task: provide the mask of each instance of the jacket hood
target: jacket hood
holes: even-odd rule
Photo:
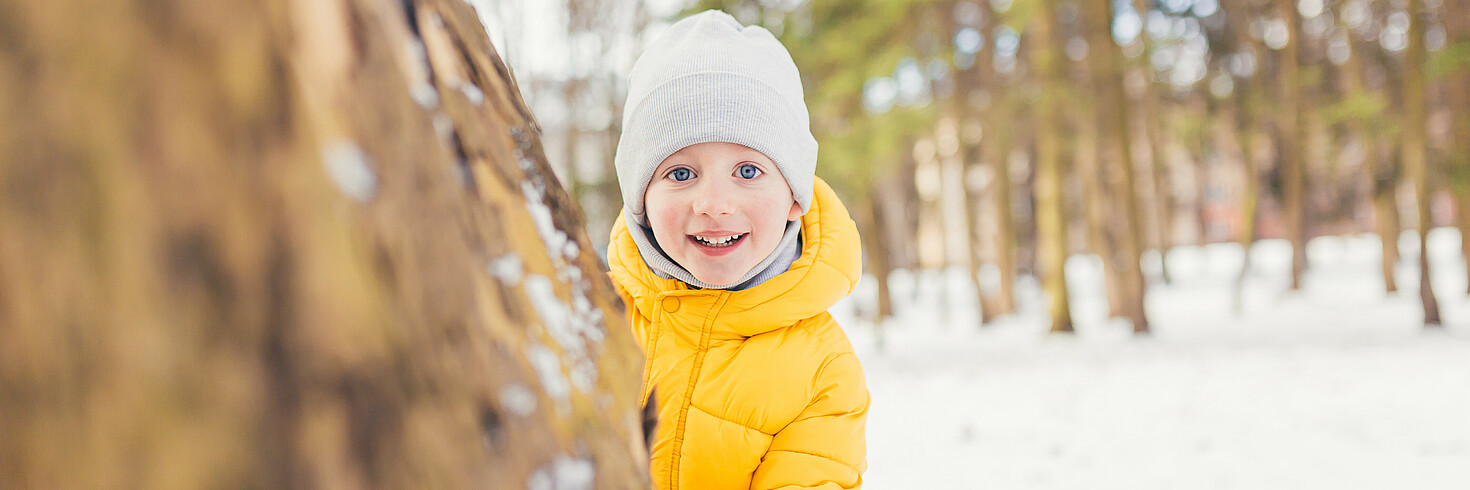
[[[609,248],[610,275],[619,289],[632,299],[631,307],[651,318],[658,302],[667,297],[724,296],[723,306],[716,313],[720,316],[714,328],[725,333],[747,337],[771,331],[820,314],[852,291],[861,274],[861,245],[856,225],[832,189],[818,177],[815,182],[811,208],[802,218],[802,253],[789,270],[751,288],[738,291],[697,289],[675,279],[660,278],[645,264],[621,214],[614,222]]]

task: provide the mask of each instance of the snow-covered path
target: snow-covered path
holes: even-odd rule
[[[865,489],[1297,489],[1470,489],[1470,307],[1457,235],[1451,230],[1434,230],[1431,258],[1448,329],[1423,332],[1411,255],[1397,274],[1404,292],[1386,296],[1377,277],[1377,238],[1322,238],[1311,243],[1313,267],[1301,292],[1286,293],[1285,259],[1290,250],[1278,241],[1258,244],[1243,314],[1232,313],[1230,289],[1240,262],[1240,249],[1229,245],[1177,248],[1169,257],[1175,282],[1151,288],[1148,306],[1155,332],[1151,338],[1132,339],[1126,324],[1105,321],[1093,262],[1078,256],[1069,263],[1079,334],[1047,337],[1034,283],[1023,289],[1022,312],[994,325],[977,328],[973,295],[959,271],[924,278],[894,277],[900,316],[885,326],[881,351],[876,331],[853,310],[871,298],[871,283],[832,311],[847,327],[866,369],[873,399],[868,427],[869,463]],[[1408,256],[1417,244],[1410,241],[1403,248]]]

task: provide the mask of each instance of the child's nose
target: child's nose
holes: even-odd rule
[[[692,203],[693,211],[697,214],[716,216],[732,214],[735,203],[731,193],[716,186],[710,186],[697,193]]]

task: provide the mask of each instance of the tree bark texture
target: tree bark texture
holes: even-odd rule
[[[888,226],[882,199],[871,198],[866,200],[866,204],[858,215],[865,230],[872,230],[862,235],[864,254],[868,272],[872,274],[877,284],[877,308],[875,322],[875,333],[880,349],[884,343],[884,323],[893,316],[892,295],[888,278],[892,273],[891,252],[887,230]]]
[[[1139,58],[1138,68],[1144,79],[1144,89],[1140,106],[1135,109],[1135,118],[1142,126],[1148,146],[1154,202],[1154,218],[1157,235],[1156,245],[1160,259],[1160,278],[1166,284],[1172,282],[1167,263],[1167,253],[1173,244],[1173,228],[1176,197],[1171,184],[1169,163],[1166,159],[1162,126],[1164,118],[1164,112],[1159,100],[1158,90],[1153,80],[1153,40],[1147,35],[1141,35],[1139,40],[1144,48]],[[1145,0],[1132,0],[1133,6],[1142,19],[1148,19],[1149,3]]]
[[[1294,290],[1301,289],[1301,276],[1306,263],[1304,209],[1304,152],[1305,140],[1301,127],[1302,116],[1300,62],[1301,37],[1300,18],[1296,0],[1276,0],[1276,15],[1287,25],[1288,41],[1279,51],[1277,79],[1280,85],[1277,97],[1277,140],[1278,163],[1281,167],[1283,181],[1282,198],[1282,210],[1286,236],[1293,249],[1290,287]]]
[[[1131,320],[1135,333],[1146,334],[1150,329],[1144,306],[1145,286],[1140,265],[1144,234],[1133,160],[1129,119],[1124,108],[1127,98],[1123,84],[1123,56],[1112,37],[1111,22],[1113,11],[1108,3],[1094,1],[1083,3],[1083,17],[1093,22],[1087,29],[1089,45],[1097,47],[1088,60],[1093,84],[1099,95],[1096,100],[1097,129],[1106,181],[1116,200],[1109,213],[1120,226],[1110,226],[1116,246],[1111,257],[1103,258],[1112,262],[1117,271],[1121,310],[1112,312]]]
[[[1238,208],[1240,225],[1237,238],[1243,252],[1243,261],[1235,284],[1232,304],[1236,314],[1244,311],[1245,282],[1252,266],[1252,250],[1257,237],[1258,213],[1261,179],[1256,156],[1257,129],[1262,118],[1257,113],[1256,107],[1265,92],[1261,74],[1257,73],[1236,81],[1232,96],[1233,132],[1240,152],[1242,179],[1242,189]],[[1252,5],[1244,3],[1227,3],[1222,5],[1231,28],[1228,32],[1231,43],[1254,59],[1261,60],[1263,51],[1261,43],[1248,33],[1249,19],[1255,15]],[[1197,200],[1202,200],[1204,190],[1202,186],[1197,193]],[[1206,226],[1201,213],[1201,231]]]
[[[1402,156],[1407,175],[1414,185],[1418,219],[1420,286],[1420,297],[1424,312],[1424,322],[1427,327],[1441,327],[1441,321],[1438,303],[1432,288],[1431,271],[1428,260],[1428,233],[1432,224],[1430,203],[1431,189],[1428,169],[1427,146],[1427,96],[1425,88],[1425,59],[1423,7],[1423,0],[1409,0],[1406,8],[1409,15],[1409,42],[1404,54],[1403,109]]]
[[[1243,259],[1234,290],[1233,308],[1236,313],[1242,313],[1244,309],[1245,282],[1252,266],[1251,256],[1256,234],[1258,197],[1259,193],[1259,177],[1255,156],[1253,112],[1250,96],[1255,92],[1250,83],[1242,83],[1236,90],[1234,101],[1234,131],[1241,155],[1242,181],[1243,185],[1239,207],[1240,227],[1238,237],[1238,242],[1243,252]]]
[[[990,207],[993,211],[996,234],[989,238],[994,241],[995,258],[1000,280],[994,295],[986,295],[982,307],[988,309],[990,318],[1016,312],[1015,288],[1017,265],[1016,234],[1015,221],[1012,206],[1011,180],[1009,160],[1013,147],[1013,136],[1010,117],[1015,113],[1010,97],[1002,99],[995,101],[990,127],[982,144],[992,171]]]
[[[1457,64],[1447,67],[1446,90],[1451,108],[1452,145],[1448,170],[1450,186],[1457,201],[1457,222],[1462,238],[1462,251],[1467,267],[1467,276],[1470,276],[1470,15],[1463,14],[1470,11],[1470,0],[1445,0],[1441,6],[1442,18],[1449,38],[1448,53],[1455,53]]]
[[[1044,0],[1036,7],[1028,35],[1032,65],[1039,73],[1041,92],[1036,104],[1036,181],[1035,188],[1038,260],[1044,290],[1049,298],[1050,331],[1054,333],[1068,333],[1074,331],[1070,309],[1065,270],[1065,264],[1068,254],[1067,225],[1063,191],[1063,179],[1062,144],[1059,131],[1063,123],[1062,105],[1065,99],[1066,69],[1064,60],[1058,48],[1061,44],[1055,11],[1056,1]]]
[[[1382,249],[1381,256],[1381,272],[1383,276],[1386,293],[1398,292],[1395,270],[1399,261],[1399,247],[1398,243],[1402,228],[1398,207],[1398,183],[1400,176],[1400,159],[1397,154],[1397,145],[1393,145],[1392,154],[1386,157],[1381,154],[1382,140],[1376,136],[1369,136],[1366,152],[1370,161],[1365,167],[1373,181],[1373,205]]]
[[[0,483],[4,488],[649,488],[636,400],[642,359],[625,323],[625,312],[582,230],[582,215],[547,166],[535,125],[471,6],[459,0],[52,1],[0,0]]]
[[[1100,258],[1103,286],[1109,317],[1117,316],[1126,310],[1123,301],[1123,287],[1113,257],[1117,256],[1115,239],[1116,233],[1109,230],[1113,220],[1107,189],[1107,176],[1101,160],[1103,143],[1099,141],[1098,119],[1086,117],[1095,113],[1096,107],[1090,106],[1078,112],[1086,114],[1076,120],[1075,140],[1079,150],[1074,167],[1079,178],[1086,234],[1089,251]]]

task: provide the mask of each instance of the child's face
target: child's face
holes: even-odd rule
[[[668,256],[703,283],[718,285],[733,284],[773,252],[783,236],[786,223],[799,217],[802,211],[793,198],[790,187],[773,162],[763,154],[742,145],[722,142],[709,142],[689,146],[669,156],[657,167],[645,195],[645,210],[656,240]]]

